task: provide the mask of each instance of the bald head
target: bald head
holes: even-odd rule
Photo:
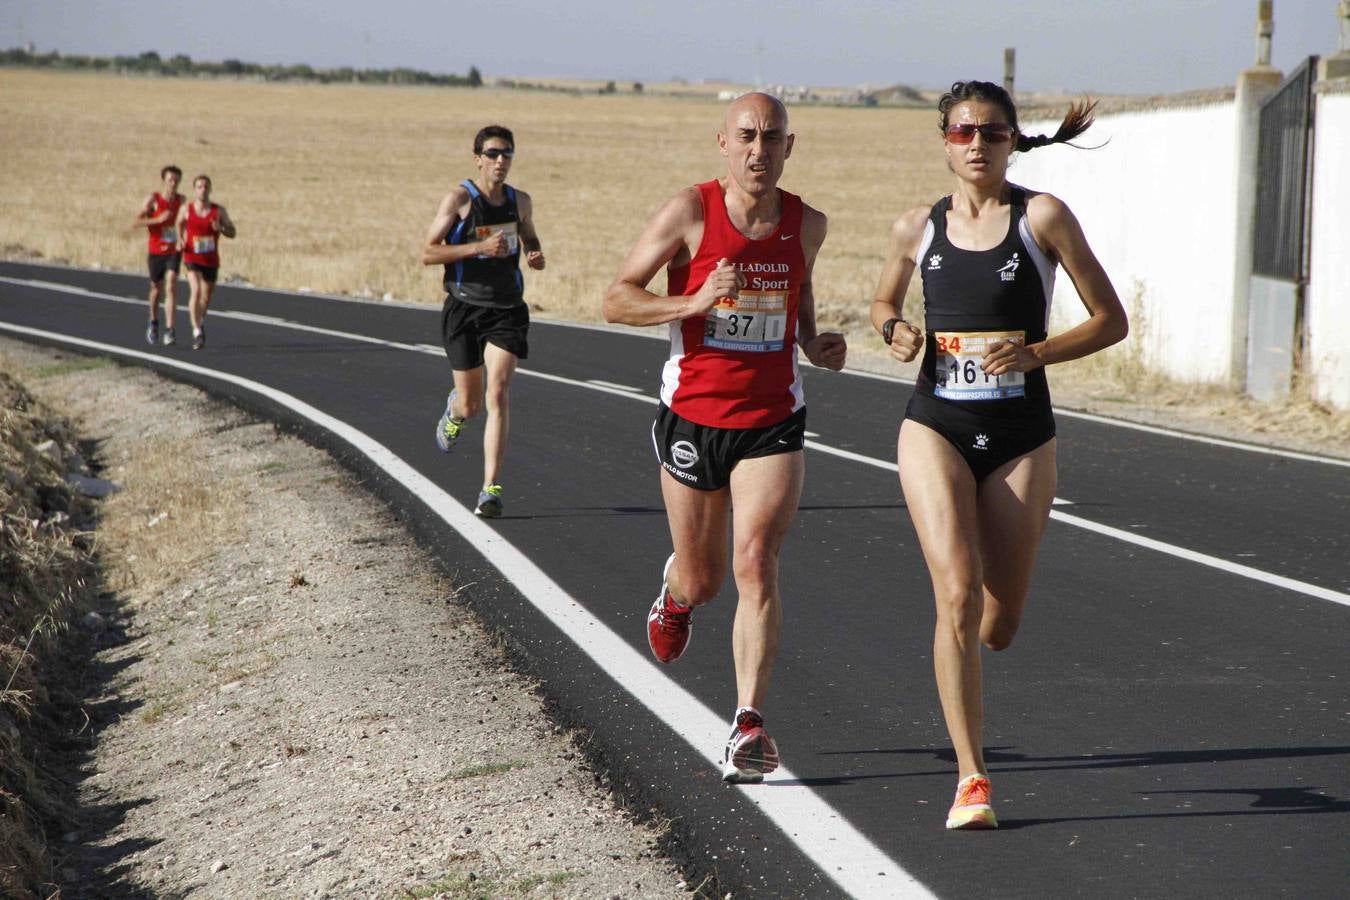
[[[766,195],[774,189],[782,173],[785,160],[790,156],[794,140],[788,129],[788,113],[782,101],[767,94],[755,92],[740,96],[727,107],[723,128],[718,134],[719,147],[728,164],[728,174],[745,193],[757,196]]]
[[[724,133],[730,133],[737,128],[742,116],[749,115],[755,122],[773,122],[779,130],[786,132],[789,126],[788,108],[777,98],[763,92],[749,92],[735,99],[727,107],[724,119]]]

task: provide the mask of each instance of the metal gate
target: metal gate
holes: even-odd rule
[[[1289,394],[1303,342],[1302,294],[1308,270],[1307,237],[1310,221],[1309,187],[1311,180],[1313,121],[1313,86],[1316,76],[1317,57],[1312,56],[1299,66],[1262,105],[1259,114],[1259,135],[1256,215],[1248,329],[1247,392],[1261,400],[1278,400]]]

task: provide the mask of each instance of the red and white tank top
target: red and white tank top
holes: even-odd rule
[[[211,268],[218,268],[220,264],[217,243],[220,236],[212,226],[219,220],[219,208],[213,202],[205,215],[199,214],[194,203],[189,203],[184,230],[184,262]]]
[[[148,252],[152,255],[169,255],[177,252],[176,222],[184,197],[179,193],[167,199],[157,192],[152,196],[149,213],[152,217],[158,215],[166,210],[170,213],[167,219],[161,223],[148,225]]]
[[[662,373],[661,400],[678,415],[697,424],[723,428],[758,428],[778,424],[804,405],[795,344],[799,290],[807,270],[801,243],[802,203],[800,197],[780,190],[781,216],[773,233],[760,241],[747,238],[730,222],[720,182],[715,180],[698,185],[705,217],[701,244],[688,265],[668,270],[668,295],[690,296],[699,290],[720,259],[727,258],[747,280],[737,299],[722,298],[708,314],[670,323],[671,351]]]

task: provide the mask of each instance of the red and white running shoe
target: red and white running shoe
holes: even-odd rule
[[[668,590],[666,579],[676,556],[672,553],[668,559],[663,570],[661,590],[649,613],[647,624],[649,645],[655,657],[662,663],[672,663],[680,657],[687,647],[690,639],[692,607],[685,607],[675,604]]]
[[[775,740],[765,731],[763,717],[758,711],[750,707],[742,707],[737,712],[734,726],[725,748],[722,778],[725,783],[753,784],[762,782],[765,775],[775,770],[779,764],[779,755]]]

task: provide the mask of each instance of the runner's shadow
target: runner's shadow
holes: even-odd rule
[[[1056,756],[1034,756],[999,747],[987,748],[984,755],[992,770],[1008,772],[1140,767],[1164,765],[1182,765],[1208,763],[1350,755],[1350,746],[1338,745],[1323,747],[1245,748],[1157,751],[1143,751],[1135,753],[1097,754],[1092,753]],[[931,749],[894,748],[859,750],[823,751],[820,756],[926,756],[936,761],[955,764],[955,755],[949,748]]]
[[[999,826],[1002,831],[1053,824],[1080,822],[1099,822],[1151,819],[1229,818],[1254,816],[1322,814],[1327,813],[1350,813],[1350,801],[1315,793],[1316,787],[1290,787],[1178,790],[1153,792],[1137,796],[1154,797],[1165,793],[1181,797],[1210,795],[1229,796],[1250,796],[1254,798],[1246,808],[1234,809],[1125,813],[1108,815],[1018,819],[1000,816]]]

